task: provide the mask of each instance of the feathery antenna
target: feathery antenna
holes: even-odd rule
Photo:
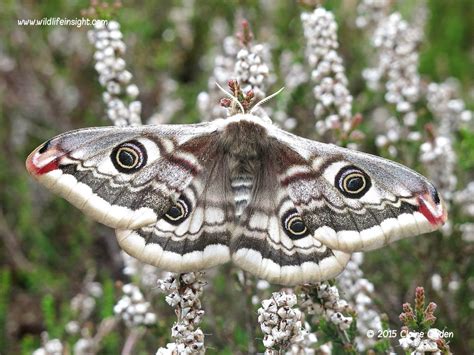
[[[259,101],[257,104],[253,106],[249,113],[253,113],[257,108],[277,95],[283,91],[285,87],[283,87],[276,92]]]

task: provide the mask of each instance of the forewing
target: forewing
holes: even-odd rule
[[[37,149],[28,157],[27,166],[30,173],[48,188],[62,196],[95,220],[117,229],[116,233],[120,246],[131,255],[143,261],[171,271],[189,271],[207,268],[228,261],[230,233],[234,219],[234,209],[231,202],[230,185],[227,173],[226,160],[219,147],[217,127],[212,123],[194,125],[152,126],[132,128],[117,128],[113,127],[78,130],[61,135],[49,141]]]
[[[351,150],[307,140],[287,133],[275,128],[271,133],[277,145],[281,145],[280,152],[289,168],[280,177],[281,184],[286,188],[291,199],[302,216],[305,223],[317,239],[334,249],[350,252],[374,249],[399,239],[429,232],[437,229],[446,221],[447,215],[444,205],[433,185],[424,177],[404,166],[382,158]]]
[[[191,181],[196,176],[203,170],[209,152],[215,141],[215,127],[210,124],[194,125],[154,126],[121,128],[113,127],[84,129],[65,133],[47,142],[30,154],[26,163],[28,171],[41,183],[54,192],[60,195],[94,219],[113,228],[124,229],[134,229],[153,224],[171,207]]]

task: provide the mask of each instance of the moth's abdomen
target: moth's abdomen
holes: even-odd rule
[[[223,133],[220,141],[228,163],[231,188],[233,193],[235,208],[235,215],[238,219],[249,204],[252,198],[253,188],[255,184],[256,177],[263,173],[265,165],[265,158],[269,153],[268,135],[265,128],[259,124],[246,120],[242,120],[228,124]]]
[[[241,216],[245,208],[248,204],[250,200],[252,192],[253,184],[253,176],[247,175],[243,175],[241,176],[237,176],[231,179],[231,185],[232,191],[234,195],[235,209],[235,214],[237,218]]]

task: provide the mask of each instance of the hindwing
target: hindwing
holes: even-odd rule
[[[244,210],[232,238],[231,245],[232,258],[235,263],[244,269],[260,277],[279,284],[294,285],[309,282],[317,282],[334,277],[342,271],[350,257],[349,253],[333,250],[314,236],[314,231],[306,227],[296,206],[289,196],[287,189],[278,179],[282,171],[286,169],[286,159],[279,150],[283,146],[277,145],[271,147],[260,160],[248,205]],[[287,153],[292,152],[286,148]]]

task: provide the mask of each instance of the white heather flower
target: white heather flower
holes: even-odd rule
[[[270,73],[270,69],[268,63],[270,63],[270,52],[268,46],[261,44],[256,44],[254,45],[250,45],[241,49],[237,54],[237,60],[234,69],[234,74],[244,92],[251,90],[253,91],[257,100],[265,98],[266,89],[268,84],[268,78]]]
[[[411,354],[420,354],[420,355],[428,353],[441,354],[438,346],[437,341],[443,340],[442,337],[442,333],[439,329],[435,328],[431,328],[426,332],[409,332],[403,337],[399,339],[399,344],[406,353],[411,352]]]
[[[159,348],[156,353],[156,355],[171,355],[180,354],[180,351],[183,351],[184,349],[183,343],[179,345],[175,343],[168,343],[166,347],[167,348]]]
[[[436,328],[431,328],[427,333],[428,340],[429,339],[435,341],[439,340],[442,338],[442,334],[441,330],[440,330]]]
[[[275,346],[279,349],[288,349],[293,342],[300,339],[304,332],[302,328],[302,313],[298,308],[294,308],[297,302],[297,297],[293,294],[282,292],[273,292],[271,299],[262,300],[262,306],[258,311],[258,319],[261,329],[264,334],[263,343],[266,348],[266,352],[270,353]]]
[[[453,197],[457,182],[457,177],[455,173],[456,162],[457,160],[456,154],[453,148],[453,144],[451,138],[443,136],[434,137],[434,140],[423,143],[420,148],[420,159],[423,163],[427,171],[427,175],[437,188],[443,198],[449,202]]]
[[[462,206],[462,210],[463,214],[470,217],[474,217],[474,181],[470,181],[464,189],[457,191],[454,195],[454,201],[458,206]],[[470,229],[470,226],[465,228]]]
[[[315,345],[318,340],[315,333],[312,333],[310,324],[308,322],[304,322],[304,328],[300,335],[300,336],[295,337],[292,341],[290,349],[286,353],[286,355],[313,355],[316,353],[315,349]]]
[[[201,115],[201,120],[205,121],[228,116],[230,111],[220,105],[219,100],[223,96],[221,91],[216,87],[216,82],[226,88],[227,82],[231,79],[237,80],[244,92],[253,90],[256,101],[265,97],[267,88],[274,80],[272,74],[270,49],[267,44],[254,44],[250,43],[240,46],[236,38],[232,36],[224,37],[222,49],[223,53],[216,56],[214,60],[213,72],[208,82],[208,93],[199,93],[198,98],[197,105]],[[265,114],[262,108],[254,113],[258,115]]]
[[[411,344],[411,340],[407,337],[403,337],[399,339],[399,344],[402,348],[404,350],[408,350],[410,348]]]
[[[58,339],[51,339],[53,340],[49,340],[45,345],[45,349],[48,354],[62,354],[63,352],[63,346],[60,340]]]
[[[287,50],[283,51],[280,57],[280,72],[284,79],[285,89],[291,92],[299,86],[309,81],[309,77],[304,67],[301,63],[295,62],[293,53]]]
[[[423,339],[420,343],[416,348],[416,351],[422,353],[420,354],[424,354],[427,352],[434,352],[439,350],[437,345],[436,342],[430,339]]]
[[[59,339],[49,339],[48,333],[46,332],[41,333],[42,347],[36,350],[31,354],[36,355],[62,355],[64,352],[64,347],[62,343]]]
[[[371,115],[371,119],[374,123],[375,131],[377,134],[375,141],[377,147],[386,149],[390,156],[395,157],[398,155],[398,147],[400,142],[406,140],[412,142],[419,142],[421,139],[421,133],[418,131],[411,131],[411,126],[412,122],[416,122],[416,114],[412,113],[405,114],[403,124],[401,124],[397,118],[393,116],[390,116],[390,112],[384,108],[380,107],[373,110]],[[410,120],[409,124],[405,121]]]
[[[406,336],[409,342],[409,345],[413,347],[417,347],[421,342],[421,337],[420,333],[416,332],[409,332]]]
[[[352,107],[352,97],[347,87],[348,83],[342,59],[337,52],[338,45],[337,36],[337,24],[333,14],[323,8],[318,7],[311,13],[302,13],[301,18],[303,26],[306,43],[306,56],[309,64],[312,69],[311,77],[315,84],[313,91],[316,102],[314,113],[317,120],[316,128],[319,134],[324,135],[327,131],[338,130],[346,133],[351,129]]]
[[[172,8],[169,14],[169,18],[173,23],[174,27],[173,30],[176,34],[179,39],[181,44],[189,50],[193,44],[194,38],[193,34],[192,19],[195,11],[194,6],[194,0],[184,0],[178,5]]]
[[[289,51],[284,51],[280,57],[280,75],[284,78],[285,88],[284,95],[280,96],[276,111],[266,108],[267,113],[275,124],[289,131],[295,129],[298,123],[294,117],[289,116],[288,112],[294,90],[295,90],[301,85],[309,81],[309,76],[305,68],[301,63],[295,62],[293,53]]]
[[[354,253],[351,259],[348,263],[344,271],[340,274],[336,280],[340,291],[348,301],[340,300],[337,305],[341,308],[341,301],[347,302],[349,306],[357,312],[357,326],[358,334],[356,338],[357,349],[361,352],[371,348],[377,340],[366,336],[368,330],[377,331],[382,330],[382,322],[380,317],[372,300],[372,296],[374,291],[374,286],[370,281],[363,277],[363,273],[360,267],[363,261],[363,253]]]
[[[440,275],[438,274],[434,274],[431,276],[431,280],[432,288],[436,291],[441,291],[442,287],[442,279]]]
[[[367,69],[363,71],[363,76],[367,82],[367,86],[373,90],[380,90],[381,87],[380,82],[385,79],[385,98],[387,102],[393,104],[402,117],[409,117],[405,120],[405,124],[416,125],[416,114],[414,110],[413,104],[419,100],[420,94],[420,78],[418,72],[418,54],[417,49],[423,37],[423,33],[420,26],[410,26],[397,11],[379,21],[372,38],[372,42],[377,52],[377,63],[375,67]]]
[[[175,312],[178,318],[177,322],[174,323],[171,334],[174,339],[174,343],[169,343],[166,348],[159,348],[157,354],[168,354],[168,351],[180,353],[192,353],[203,354],[205,350],[204,345],[204,334],[198,326],[204,313],[202,309],[200,299],[205,283],[203,279],[203,273],[197,273],[191,272],[182,274],[170,274],[164,279],[158,280],[158,288],[163,292],[167,294],[166,298],[166,302],[175,308]]]
[[[95,345],[93,339],[80,338],[74,345],[73,351],[74,355],[87,355],[96,353],[95,348],[94,350]]]
[[[65,325],[65,329],[67,333],[73,335],[78,334],[81,328],[80,327],[79,323],[76,321],[70,321]]]
[[[348,302],[340,298],[339,291],[336,286],[331,286],[326,282],[323,283],[303,285],[302,289],[302,293],[300,296],[300,306],[303,312],[307,315],[312,315],[318,318],[322,316],[328,321],[332,323],[343,332],[349,329],[350,325],[352,324],[353,318],[347,314],[351,313],[352,309]]]
[[[135,84],[131,84],[126,87],[126,93],[133,99],[137,97],[139,93],[139,89],[138,88]]]
[[[143,286],[144,289],[152,291],[156,289],[156,284],[158,279],[163,276],[163,272],[162,272],[157,268],[151,265],[143,263],[135,258],[134,258],[122,251],[121,254],[124,264],[123,274],[132,277],[137,277],[141,286]]]
[[[334,324],[338,325],[341,330],[347,330],[350,326],[352,322],[352,317],[346,317],[340,312],[335,312],[330,317],[330,319]]]
[[[292,131],[296,127],[298,123],[296,119],[288,115],[289,104],[291,103],[293,92],[296,89],[302,84],[307,82],[309,78],[304,67],[301,63],[295,63],[293,54],[289,51],[284,51],[280,57],[280,72],[282,77],[284,77],[285,89],[284,95],[281,95],[278,100],[277,110],[273,110],[270,106],[265,108],[266,113],[276,125],[288,131]],[[265,113],[259,110],[259,114],[263,114]]]
[[[448,137],[452,137],[462,124],[471,121],[472,117],[472,112],[466,109],[465,104],[462,100],[458,98],[459,94],[459,84],[455,79],[451,78],[440,84],[434,83],[430,83],[427,88],[426,99],[427,97],[427,106],[439,124],[438,134]]]
[[[460,226],[460,230],[462,234],[462,239],[466,242],[470,242],[470,243],[474,242],[474,223],[464,223]]]
[[[235,77],[234,70],[237,54],[239,50],[237,39],[232,36],[224,37],[222,48],[222,53],[215,55],[213,65],[213,70],[208,82],[208,92],[201,92],[198,96],[198,108],[200,115],[202,121],[209,121],[218,118],[227,117],[227,110],[219,104],[219,100],[222,96],[222,92],[217,87],[216,82],[225,88],[227,85],[227,81]]]
[[[357,27],[362,28],[371,28],[378,24],[381,20],[385,18],[390,4],[390,0],[361,0],[357,6],[357,14],[356,23]]]
[[[87,319],[91,315],[95,308],[96,302],[93,296],[88,293],[79,293],[71,299],[71,308],[77,315],[78,319],[82,321]]]
[[[454,274],[453,279],[449,281],[448,286],[448,290],[452,292],[456,292],[460,287],[460,283],[459,278],[456,274]]]
[[[424,164],[427,170],[428,176],[435,184],[440,191],[444,199],[449,203],[455,197],[455,192],[457,181],[457,176],[455,171],[457,158],[453,146],[453,142],[456,133],[460,126],[466,122],[471,120],[472,115],[470,111],[466,110],[464,102],[457,98],[459,89],[458,84],[454,79],[449,79],[441,84],[432,83],[428,85],[426,92],[426,97],[429,109],[433,114],[434,118],[439,122],[439,127],[437,131],[438,136],[422,145],[420,159]],[[443,231],[449,231],[449,224]]]
[[[85,287],[88,293],[92,296],[96,298],[98,298],[102,296],[103,295],[103,291],[102,286],[99,282],[88,282]]]
[[[166,75],[165,77],[160,78],[159,82],[161,83],[160,92],[160,101],[158,105],[158,110],[150,118],[147,123],[150,124],[164,124],[169,123],[178,111],[182,109],[184,105],[182,99],[178,97],[177,93],[178,85],[176,81]]]
[[[138,87],[133,84],[129,84],[132,78],[132,74],[126,70],[126,63],[123,57],[126,47],[123,41],[119,23],[115,21],[110,21],[105,25],[101,22],[95,25],[94,29],[88,32],[89,41],[95,46],[94,60],[96,61],[95,68],[99,75],[99,82],[106,90],[103,96],[104,103],[106,104],[106,113],[109,119],[117,126],[140,125],[141,121],[140,115],[141,111],[136,110],[132,113],[128,102],[126,102],[119,95],[125,93],[127,101],[135,100],[139,93]],[[120,104],[115,103],[119,100]]]
[[[265,290],[269,288],[270,288],[270,283],[268,281],[264,280],[258,280],[256,284],[256,288],[259,290]]]
[[[136,285],[130,284],[126,284],[122,286],[123,296],[114,307],[114,313],[122,319],[128,327],[134,327],[144,325],[153,325],[156,321],[156,316],[154,312],[152,312],[149,302],[145,301],[142,293]]]

